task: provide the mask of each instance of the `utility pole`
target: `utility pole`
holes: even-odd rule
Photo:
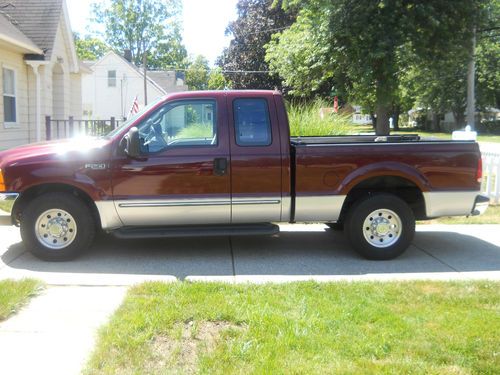
[[[144,47],[143,60],[143,65],[144,83],[144,106],[148,105],[147,104],[147,52],[145,48]]]
[[[473,32],[472,41],[471,54],[470,59],[468,64],[467,87],[467,119],[466,117],[467,126],[468,124],[473,132],[475,129],[475,57],[476,35],[476,31],[474,27]]]

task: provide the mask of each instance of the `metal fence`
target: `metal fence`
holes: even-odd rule
[[[500,152],[492,152],[488,151],[486,152],[482,152],[483,168],[483,180],[482,191],[488,196],[489,196],[492,204],[500,204]]]
[[[81,120],[75,119],[71,116],[66,120],[52,119],[51,116],[46,116],[45,121],[46,140],[69,138],[82,135],[91,136],[99,136],[104,135],[119,126],[120,121],[119,121],[112,117],[108,120]]]

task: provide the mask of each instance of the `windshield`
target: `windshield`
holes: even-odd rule
[[[157,104],[165,98],[163,97],[159,97],[141,110],[125,121],[121,125],[110,132],[106,135],[105,134],[104,138],[111,138],[122,131],[123,129],[127,127],[146,112]]]

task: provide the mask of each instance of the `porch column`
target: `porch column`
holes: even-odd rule
[[[41,136],[42,132],[41,125],[41,88],[39,66],[48,64],[48,61],[38,60],[26,60],[25,63],[32,67],[36,80],[35,92],[36,100],[35,118],[36,130],[36,141],[39,142],[41,141]]]

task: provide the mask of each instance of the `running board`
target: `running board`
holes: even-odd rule
[[[165,238],[186,237],[230,236],[251,235],[273,235],[279,233],[279,226],[275,224],[265,223],[264,224],[218,225],[179,226],[159,227],[126,227],[115,230],[111,232],[115,237],[123,239]]]

